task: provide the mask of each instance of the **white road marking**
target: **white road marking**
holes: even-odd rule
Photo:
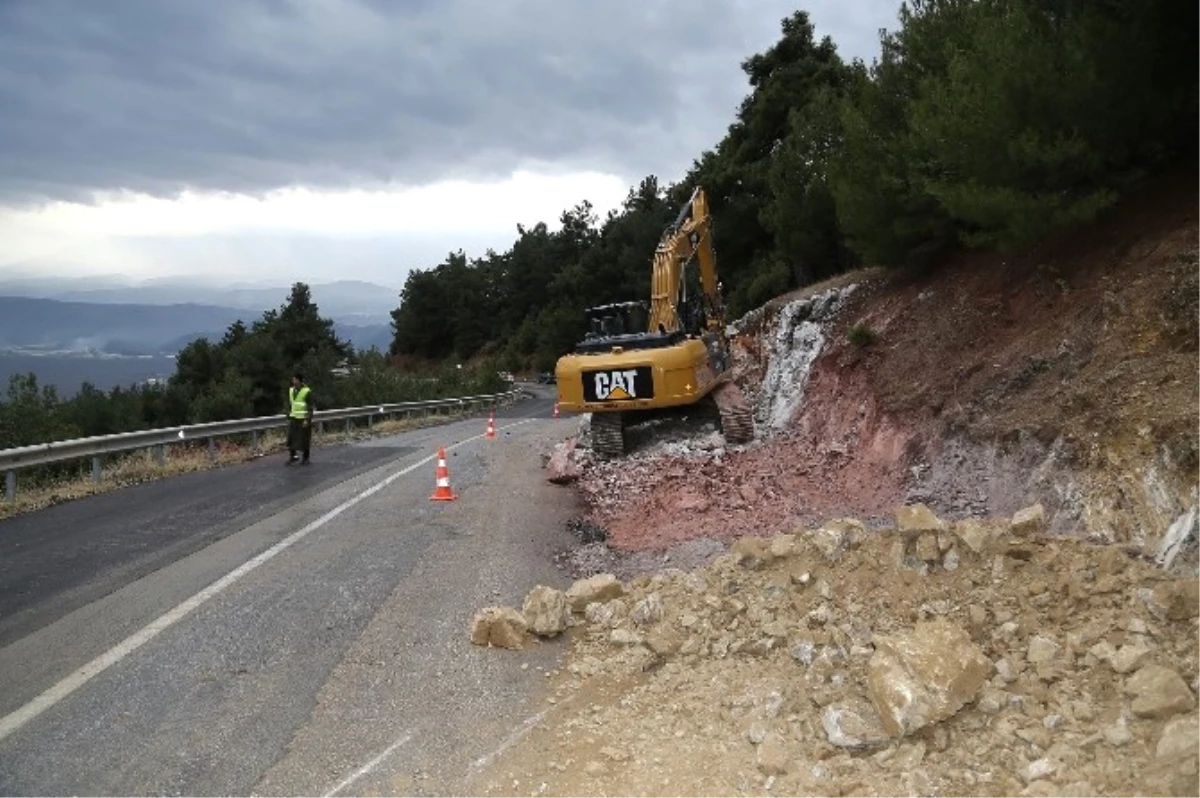
[[[483,756],[472,762],[471,769],[478,769],[483,767],[512,746],[550,713],[551,707],[526,719],[492,752]]]
[[[109,650],[90,661],[23,706],[0,719],[0,740],[4,739],[84,685],[111,666],[119,662],[203,604],[229,587],[246,575],[347,510],[404,476],[436,459],[436,453],[399,471],[351,498],[214,582]],[[444,448],[451,450],[483,438],[484,434],[479,434]],[[529,423],[538,419],[530,418],[504,426],[507,429]]]
[[[407,733],[369,762],[350,775],[331,790],[325,794],[324,798],[330,798],[375,768],[389,755],[412,737],[412,733]]]

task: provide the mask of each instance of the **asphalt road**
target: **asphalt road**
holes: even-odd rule
[[[473,762],[496,748],[536,707],[540,668],[554,665],[561,645],[552,642],[518,654],[477,649],[467,643],[470,618],[480,605],[519,602],[533,584],[566,584],[550,557],[572,543],[563,526],[574,510],[570,492],[545,482],[540,453],[574,426],[571,419],[551,421],[552,393],[542,387],[541,397],[498,412],[499,440],[482,440],[481,418],[352,445],[317,449],[310,468],[284,468],[278,457],[152,483],[63,505],[0,523],[0,792],[7,795],[45,794],[144,795],[324,794],[340,786],[340,795],[381,793],[442,794],[459,790]],[[446,445],[457,502],[430,502],[435,465],[427,458]]]

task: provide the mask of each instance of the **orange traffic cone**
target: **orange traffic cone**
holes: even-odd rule
[[[446,461],[444,447],[439,447],[438,454],[438,460],[436,470],[436,486],[435,491],[430,498],[434,501],[452,501],[458,498],[453,492],[450,486],[449,479],[449,473]]]
[[[485,438],[490,439],[496,439],[496,433],[494,423],[494,412],[489,418],[487,426]]]

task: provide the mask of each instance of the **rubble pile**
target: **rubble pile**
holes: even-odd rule
[[[540,586],[520,609],[489,608],[478,615],[472,640],[511,647],[511,629],[521,628],[519,646],[566,634],[572,640],[565,667],[556,676],[549,715],[490,768],[480,794],[694,794],[1017,795],[1198,794],[1198,581],[1176,577],[1113,546],[1048,536],[1041,505],[1007,517],[945,521],[922,504],[895,508],[887,529],[874,533],[857,519],[841,518],[771,537],[741,537],[710,566],[693,571],[669,570],[626,581],[599,574],[563,592]],[[482,633],[501,624],[505,634]]]
[[[846,513],[851,507],[874,525],[882,524],[888,510],[904,498],[903,475],[881,473],[858,482],[838,477],[846,458],[797,444],[797,433],[788,431],[741,451],[724,451],[711,436],[673,442],[687,454],[634,456],[615,461],[589,463],[575,483],[589,511],[589,520],[608,531],[608,545],[622,551],[663,551],[682,542],[697,539],[725,541],[749,534],[763,535],[788,530],[798,520],[811,523],[826,515]],[[837,484],[841,490],[831,491],[830,484]]]

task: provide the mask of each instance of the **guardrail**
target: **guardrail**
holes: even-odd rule
[[[252,435],[252,450],[258,451],[258,433],[287,426],[286,414],[156,429],[52,442],[44,444],[0,450],[0,471],[5,472],[5,496],[8,501],[15,501],[18,470],[74,460],[92,458],[92,479],[98,483],[102,477],[103,456],[145,449],[154,449],[156,462],[165,464],[166,447],[173,444],[206,441],[210,457],[214,454],[216,439],[248,433]],[[510,403],[524,392],[520,389],[514,389],[504,393],[315,411],[313,417],[319,435],[329,422],[345,422],[347,433],[355,422],[365,418],[369,428],[376,418],[406,418],[416,415],[427,417],[432,414],[463,415],[483,407]]]

